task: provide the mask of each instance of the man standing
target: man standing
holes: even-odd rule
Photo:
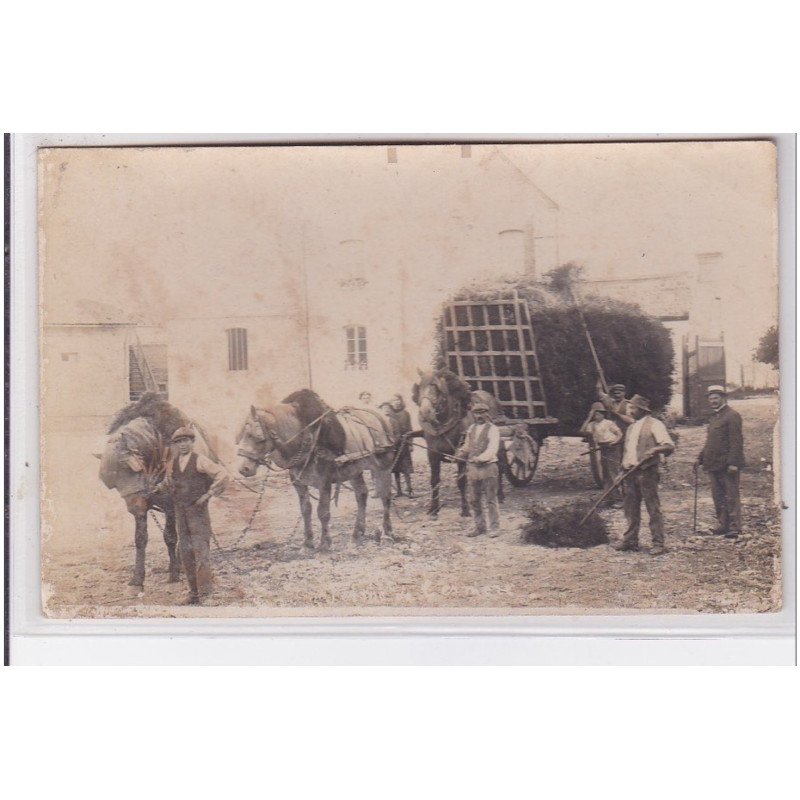
[[[411,474],[413,470],[410,446],[408,440],[408,436],[412,431],[411,417],[405,406],[403,398],[400,394],[396,394],[392,397],[391,404],[392,417],[397,424],[399,436],[401,437],[394,465],[392,471],[395,477],[397,488],[397,495],[402,496],[400,477],[402,474],[405,478],[408,497],[412,497]]]
[[[489,420],[489,408],[485,403],[478,401],[471,408],[475,421],[468,429],[464,443],[455,456],[467,461],[466,472],[468,484],[469,499],[475,526],[468,536],[473,537],[486,533],[487,528],[484,516],[484,500],[489,522],[489,536],[493,538],[499,536],[499,508],[497,492],[499,471],[497,455],[500,443],[500,430]]]
[[[590,447],[599,449],[601,460],[601,468],[604,488],[608,490],[617,479],[621,466],[621,462],[623,434],[616,423],[607,418],[606,409],[602,403],[598,402],[592,405],[589,416],[579,431],[590,439]],[[610,493],[607,503],[618,506],[621,499],[621,489],[617,488],[614,492]]]
[[[193,452],[195,434],[190,427],[181,427],[173,434],[171,442],[177,446],[178,453],[169,464],[163,486],[169,490],[173,497],[180,552],[190,588],[188,604],[199,604],[201,597],[210,593],[213,587],[213,579],[210,562],[210,542],[212,531],[208,507],[209,499],[222,493],[230,478],[224,468],[203,455]]]
[[[634,418],[630,415],[628,410],[629,402],[626,398],[626,385],[619,383],[610,385],[608,389],[608,393],[604,393],[602,382],[598,380],[597,385],[598,397],[608,413],[608,418],[616,423],[624,435],[628,426],[634,422]]]
[[[724,386],[712,385],[707,389],[707,399],[714,412],[709,422],[705,446],[696,459],[694,466],[695,472],[701,464],[710,477],[712,495],[718,524],[710,533],[736,539],[741,531],[740,490],[740,470],[744,466],[742,420],[739,413],[730,408],[726,401],[726,392]]]
[[[659,457],[662,453],[667,455],[673,452],[674,444],[664,424],[652,416],[648,399],[636,394],[629,402],[630,415],[634,421],[628,428],[625,435],[622,466],[624,471],[633,470],[625,480],[624,512],[628,526],[622,540],[614,545],[615,549],[621,551],[639,550],[639,533],[641,518],[641,503],[643,499],[648,512],[652,543],[650,554],[656,556],[664,554],[664,528],[658,491],[659,477]]]

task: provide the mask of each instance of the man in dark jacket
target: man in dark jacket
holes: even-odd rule
[[[412,497],[411,475],[413,471],[413,467],[411,455],[411,450],[408,440],[408,436],[412,431],[411,417],[405,407],[404,400],[400,394],[395,394],[391,401],[392,417],[398,426],[398,433],[401,438],[399,443],[394,465],[392,471],[395,476],[398,497],[403,495],[399,476],[404,475],[405,479],[408,497]]]
[[[725,387],[714,385],[707,389],[708,402],[714,412],[709,422],[705,445],[695,461],[694,470],[703,465],[711,480],[711,488],[718,524],[710,532],[735,540],[741,531],[740,492],[740,470],[744,465],[742,423],[741,416],[727,405]]]

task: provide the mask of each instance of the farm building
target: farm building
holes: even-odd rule
[[[59,397],[52,410],[53,423],[102,432],[108,417],[145,388],[155,387],[214,434],[224,455],[233,454],[235,433],[249,405],[275,402],[298,387],[311,386],[334,407],[355,402],[363,389],[379,401],[398,391],[408,396],[418,368],[430,365],[435,324],[444,300],[473,281],[514,273],[541,275],[568,259],[579,241],[564,223],[560,204],[540,187],[535,168],[518,160],[512,147],[442,145],[430,147],[319,148],[311,159],[307,148],[197,149],[183,151],[164,168],[159,149],[110,149],[99,155],[76,150],[43,167],[44,193],[70,200],[50,213],[43,253],[45,391]],[[725,341],[727,382],[736,385],[751,366],[752,332],[736,324],[747,312],[746,296],[723,280],[729,261],[723,253],[702,253],[682,273],[628,265],[611,279],[588,260],[584,290],[637,302],[669,326],[680,359],[683,341]],[[681,406],[683,367],[678,364],[675,402]]]

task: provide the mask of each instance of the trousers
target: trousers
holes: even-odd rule
[[[729,474],[726,469],[718,471],[710,471],[711,489],[717,519],[722,532],[741,532],[740,481],[739,470],[734,474]]]
[[[638,546],[641,520],[641,504],[643,499],[648,513],[652,544],[664,546],[664,529],[658,487],[660,478],[658,464],[637,470],[625,479],[624,512],[628,526],[623,537],[623,543]]]
[[[175,510],[178,540],[181,557],[191,594],[206,594],[213,589],[213,578],[210,561],[211,522],[207,503],[200,506],[184,506],[176,503]]]
[[[623,452],[623,447],[622,442],[614,445],[610,445],[600,444],[600,449],[603,483],[604,489],[608,490],[620,475]],[[622,499],[622,487],[620,486],[608,495],[608,501],[613,502]]]
[[[467,476],[469,500],[476,531],[480,533],[485,533],[487,528],[484,510],[487,514],[490,530],[496,530],[499,526],[498,479],[499,471],[497,463],[482,465],[467,465]]]

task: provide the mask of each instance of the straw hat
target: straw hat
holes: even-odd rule
[[[651,411],[649,399],[640,395],[636,394],[630,399],[629,404],[639,409],[647,412]]]
[[[710,385],[706,391],[707,395],[713,394],[717,394],[725,396],[726,394],[726,390],[724,386],[718,385]]]

